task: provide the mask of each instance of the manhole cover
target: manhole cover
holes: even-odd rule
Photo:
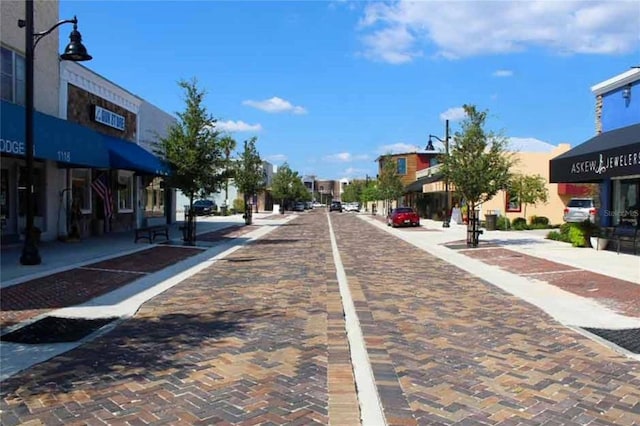
[[[0,337],[0,340],[10,342],[26,344],[39,344],[52,343],[73,342],[79,340],[97,330],[103,326],[115,320],[117,318],[85,319],[66,318],[52,317],[47,317]]]
[[[635,354],[640,354],[640,328],[615,330],[591,328],[583,328],[587,331],[613,343]]]

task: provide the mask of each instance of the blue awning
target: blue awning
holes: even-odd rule
[[[34,158],[52,160],[70,166],[84,166],[96,168],[110,168],[109,154],[103,143],[103,135],[79,124],[34,111]],[[7,102],[1,100],[0,109],[0,154],[5,155],[12,155],[24,157],[26,152],[25,131],[25,108],[21,106]]]
[[[104,135],[104,143],[109,153],[110,162],[111,168],[115,169],[130,170],[143,174],[156,175],[169,175],[169,166],[158,157],[135,143]]]

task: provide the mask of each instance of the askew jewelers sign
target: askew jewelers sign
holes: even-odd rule
[[[125,129],[125,117],[103,108],[96,105],[94,108],[94,121],[122,131],[126,130]]]
[[[561,156],[561,158],[552,159],[550,163],[550,182],[596,182],[607,178],[628,176],[640,174],[640,143],[636,143],[625,146],[602,151],[572,156]]]

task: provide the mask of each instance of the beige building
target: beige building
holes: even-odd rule
[[[527,224],[532,216],[543,216],[548,218],[551,224],[562,224],[565,205],[572,196],[570,191],[563,184],[547,183],[548,197],[547,203],[526,206]],[[520,152],[515,154],[517,162],[512,169],[513,172],[528,175],[539,175],[549,182],[549,160],[567,151],[571,148],[569,144],[560,144],[549,152]],[[496,196],[482,205],[481,210],[481,219],[490,211],[506,216],[511,221],[518,217],[525,217],[525,206],[520,203],[506,191],[500,191]]]

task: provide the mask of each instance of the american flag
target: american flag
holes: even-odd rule
[[[97,193],[103,201],[105,219],[111,218],[113,214],[112,203],[112,194],[106,174],[103,173],[94,180],[91,185],[92,189]]]

